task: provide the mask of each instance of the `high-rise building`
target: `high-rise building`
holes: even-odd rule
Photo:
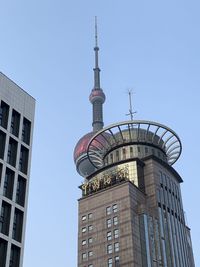
[[[98,63],[97,29],[96,32],[94,84],[90,97],[93,108],[93,131],[82,137],[75,147],[74,158],[78,173],[85,178],[80,187],[83,196],[79,199],[78,250],[78,267],[166,267],[194,267],[194,262],[191,242],[190,231],[185,221],[180,186],[183,180],[172,166],[179,158],[182,148],[181,142],[177,134],[168,127],[156,122],[139,120],[133,120],[116,123],[104,128],[102,107],[105,100],[105,96],[100,86],[100,71]]]
[[[28,191],[29,184],[32,141],[35,104],[35,100],[28,94],[3,74],[0,72],[0,267],[22,267],[24,246],[24,240],[26,219]]]

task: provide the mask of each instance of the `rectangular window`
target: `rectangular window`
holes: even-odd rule
[[[120,266],[119,263],[119,256],[115,256],[115,267],[119,267]]]
[[[5,145],[6,138],[6,134],[2,131],[0,131],[0,158],[3,159],[4,159]]]
[[[93,242],[93,238],[89,238],[88,241],[89,244],[92,244]]]
[[[9,267],[19,267],[20,259],[20,248],[12,244],[11,249],[10,260]]]
[[[1,186],[2,176],[2,172],[3,166],[0,162],[0,188]]]
[[[5,267],[6,265],[5,266],[6,262],[7,246],[7,241],[3,240],[5,239],[0,238],[0,267]]]
[[[122,149],[123,155],[123,159],[126,159],[126,149],[124,148]]]
[[[14,172],[11,170],[7,168],[6,167],[6,172],[4,181],[3,194],[3,195],[12,200],[13,193],[14,179]]]
[[[0,232],[6,235],[8,235],[9,231],[10,221],[11,205],[4,201],[2,201],[2,204],[0,214]]]
[[[17,186],[16,195],[16,203],[22,206],[24,206],[25,202],[26,186],[26,179],[21,176],[18,176]]]
[[[86,231],[86,227],[82,228],[82,233],[85,233]]]
[[[119,251],[119,242],[118,242],[114,244],[114,251],[117,252]]]
[[[82,253],[82,258],[84,261],[87,257],[87,254],[86,253]]]
[[[113,207],[113,211],[115,214],[118,210],[117,204],[114,204]]]
[[[22,235],[23,221],[23,212],[16,208],[15,207],[15,211],[13,223],[13,227],[12,238],[19,242],[21,242]]]
[[[133,155],[133,147],[130,147],[130,156],[132,159]]]
[[[106,214],[109,215],[111,214],[111,210],[112,211],[110,206],[106,208]]]
[[[88,214],[88,218],[90,221],[93,217],[93,214],[91,213]]]
[[[13,109],[12,114],[11,121],[10,132],[17,137],[18,137],[19,133],[20,119],[20,114],[16,111]]]
[[[114,231],[114,237],[115,239],[119,237],[119,231],[120,230],[116,229]]]
[[[21,146],[20,156],[19,163],[19,170],[24,173],[27,174],[28,166],[28,160],[29,154],[29,150],[23,146]]]
[[[92,231],[93,230],[93,226],[91,225],[88,226],[88,231]]]
[[[109,232],[107,232],[107,239],[108,241],[112,239],[112,235],[111,231]]]
[[[15,167],[16,163],[17,149],[17,143],[14,139],[10,138],[8,147],[7,158],[7,162],[14,167]]]
[[[88,253],[88,257],[92,257],[93,255],[93,251],[89,251]]]
[[[112,224],[112,220],[111,219],[107,219],[107,228],[110,228]]]
[[[23,119],[22,134],[22,141],[29,145],[30,144],[30,140],[31,126],[31,122],[25,118]]]
[[[112,244],[109,244],[107,247],[107,254],[111,254],[112,252]]]
[[[1,101],[0,112],[0,125],[6,129],[7,129],[8,119],[9,111],[9,107],[5,102]]]
[[[86,215],[83,215],[82,217],[82,221],[85,221],[86,219]]]
[[[113,224],[116,225],[118,224],[118,217],[116,216],[117,217],[113,217]]]
[[[108,258],[108,267],[113,267],[113,261],[111,257],[109,260]]]
[[[82,240],[82,246],[86,245],[86,240]]]

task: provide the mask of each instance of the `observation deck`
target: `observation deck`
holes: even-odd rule
[[[166,126],[155,122],[142,120],[127,121],[116,123],[104,128],[96,133],[91,139],[88,144],[87,151],[87,156],[92,165],[98,170],[105,166],[108,166],[121,160],[132,158],[138,158],[142,159],[150,155],[154,155],[170,165],[172,165],[177,161],[180,156],[182,149],[180,138],[178,136],[173,130]]]

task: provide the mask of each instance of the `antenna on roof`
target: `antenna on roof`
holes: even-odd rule
[[[132,101],[132,90],[128,90],[129,100],[129,113],[125,115],[127,116],[130,116],[131,120],[133,120],[133,115],[138,112],[134,111],[133,112]]]

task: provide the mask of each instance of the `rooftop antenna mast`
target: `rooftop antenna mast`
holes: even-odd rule
[[[129,100],[129,113],[125,115],[130,116],[131,120],[133,120],[133,117],[135,113],[138,113],[135,111],[133,111],[132,102],[132,90],[128,90]]]

